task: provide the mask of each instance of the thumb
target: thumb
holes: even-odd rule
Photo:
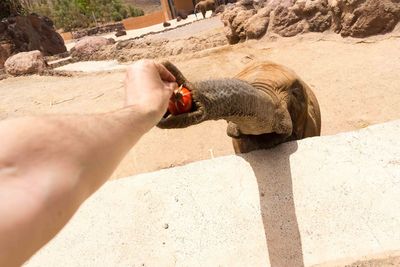
[[[164,82],[164,84],[166,88],[170,93],[171,94],[172,94],[174,90],[178,88],[178,84],[175,82]]]

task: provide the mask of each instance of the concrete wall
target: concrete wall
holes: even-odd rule
[[[151,26],[157,24],[162,23],[166,20],[163,11],[158,11],[160,12],[156,12],[146,15],[137,17],[133,17],[125,19],[122,22],[126,30],[130,30],[143,28]]]
[[[259,151],[243,155],[223,157],[110,182],[84,204],[76,215],[62,232],[30,261],[27,266],[226,266],[308,266],[319,265],[343,259],[357,260],[365,256],[400,250],[400,121],[368,127],[360,131],[287,143],[269,151]]]

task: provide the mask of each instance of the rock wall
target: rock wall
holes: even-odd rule
[[[77,44],[72,48],[70,52],[72,57],[82,61],[91,59],[92,56],[102,49],[103,46],[107,46],[115,43],[116,42],[112,39],[108,39],[100,36],[89,36],[84,38],[77,42]]]
[[[323,32],[331,29],[345,37],[349,36],[362,38],[373,35],[386,33],[392,31],[399,22],[400,18],[400,0],[273,0],[265,1],[241,0],[235,5],[228,5],[223,13],[221,18],[225,26],[225,33],[228,39],[229,43],[234,44],[249,39],[255,39],[261,37],[268,32],[272,32],[287,37],[307,32]]]
[[[134,61],[145,58],[150,59],[187,54],[225,45],[228,43],[223,33],[210,33],[199,37],[193,36],[186,39],[179,39],[175,40],[163,39],[139,38],[132,40],[121,41],[114,44],[108,43],[110,44],[103,43],[95,46],[91,45],[94,49],[87,49],[88,52],[80,53],[79,50],[72,49],[71,53],[74,59],[78,61],[87,60],[111,60],[116,59],[121,62],[125,62]]]
[[[22,52],[37,50],[41,51],[45,56],[63,53],[67,51],[63,40],[59,34],[55,31],[52,21],[46,17],[39,16],[35,14],[33,14],[26,16],[12,16],[0,22],[0,68],[3,67],[4,62],[10,55]]]
[[[77,31],[72,32],[72,35],[73,39],[78,39],[87,36],[99,35],[101,34],[119,31],[124,31],[125,29],[123,23],[115,23],[111,24],[103,25],[96,27],[94,27]]]

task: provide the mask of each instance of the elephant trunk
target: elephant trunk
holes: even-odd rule
[[[207,120],[216,120],[223,119],[229,122],[236,124],[243,134],[258,134],[263,133],[273,128],[273,121],[277,103],[274,103],[274,99],[264,92],[255,88],[247,82],[237,79],[221,79],[217,80],[206,80],[191,84],[190,83],[193,102],[193,107],[191,112],[174,116],[170,114],[166,116],[159,122],[158,127],[163,128],[183,128],[200,123]],[[261,124],[262,130],[259,129]]]

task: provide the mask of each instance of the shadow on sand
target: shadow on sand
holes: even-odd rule
[[[269,258],[271,266],[276,267],[286,266],[295,267],[304,267],[301,239],[295,209],[293,197],[292,180],[290,162],[290,155],[297,150],[297,142],[291,142],[279,146],[270,150],[261,150],[246,154],[238,154],[251,165],[257,179],[260,196],[260,204],[265,234],[268,250]]]

